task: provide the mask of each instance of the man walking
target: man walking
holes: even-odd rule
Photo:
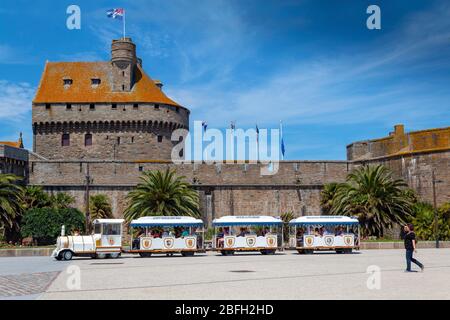
[[[417,260],[413,258],[413,253],[416,252],[416,243],[414,230],[413,225],[409,223],[409,224],[405,225],[404,228],[405,234],[404,243],[406,251],[406,257],[407,267],[405,271],[406,272],[414,272],[411,268],[411,262],[415,263],[416,265],[420,267],[422,272],[423,272],[424,268],[423,264]]]

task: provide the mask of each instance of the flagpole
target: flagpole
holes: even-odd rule
[[[257,123],[256,125],[256,129],[257,133],[256,131],[257,137],[256,141],[257,145],[257,164],[259,161],[259,129]]]
[[[126,26],[125,28],[126,22],[126,12],[124,9],[123,24],[123,36],[124,40],[126,36]]]
[[[282,122],[280,119],[280,147],[283,145],[281,144],[283,140],[283,133]],[[284,156],[282,151],[281,153],[281,157],[283,161],[284,160]]]

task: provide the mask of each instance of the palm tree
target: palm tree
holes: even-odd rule
[[[70,208],[73,203],[75,202],[75,198],[72,196],[64,192],[60,192],[55,195],[51,195],[50,197],[50,201],[51,205],[54,209],[65,209]]]
[[[376,166],[363,166],[355,170],[347,176],[346,183],[339,184],[332,202],[330,213],[336,215],[340,215],[357,216],[360,222],[363,226],[363,230],[372,235],[382,237],[385,228],[392,228],[395,223],[404,224],[407,219],[411,216],[415,199],[410,190],[406,188],[407,184],[402,179],[394,179],[389,169],[381,165]]]
[[[5,241],[11,241],[16,242],[19,237],[19,224],[23,211],[23,204],[22,200],[23,196],[23,188],[17,184],[21,179],[20,177],[10,174],[0,174],[0,223],[3,225]]]
[[[286,212],[282,213],[280,217],[283,222],[283,237],[284,241],[289,241],[289,222],[295,218],[295,216],[293,212],[291,211]]]
[[[331,183],[325,184],[323,189],[321,192],[321,196],[320,203],[322,210],[323,214],[329,214],[332,207],[332,205],[333,199],[336,193],[338,185],[338,183],[333,182]]]
[[[29,209],[35,208],[39,208],[50,207],[51,203],[50,198],[46,192],[44,192],[42,188],[37,186],[28,186],[24,188],[23,199],[23,203],[25,211]]]
[[[160,171],[145,171],[141,177],[141,181],[136,188],[127,195],[127,199],[129,203],[124,213],[125,218],[128,222],[139,217],[152,215],[156,216],[161,215],[173,216],[178,215],[184,215],[196,217],[200,217],[199,204],[199,197],[197,192],[188,183],[184,181],[184,176],[175,177],[175,170],[167,169],[164,173]]]
[[[94,195],[90,196],[89,209],[91,217],[92,220],[106,218],[112,218],[112,208],[109,202],[109,200],[107,196],[103,194],[96,194],[98,195]]]

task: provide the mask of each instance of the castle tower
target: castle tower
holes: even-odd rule
[[[135,70],[137,62],[136,51],[136,47],[130,38],[124,38],[119,40],[113,40],[112,45],[111,55],[112,69],[112,90],[116,92],[121,91],[127,92],[131,91],[134,83],[135,74]]]
[[[136,46],[129,37],[121,40],[113,40],[111,48],[111,61],[99,62],[47,62],[33,103],[32,114],[34,138],[33,143],[33,151],[46,159],[75,160],[167,160],[171,158],[171,152],[175,143],[171,141],[171,133],[178,128],[188,128],[190,111],[169,98],[162,90],[161,81],[151,79],[143,70],[141,61],[136,55]]]

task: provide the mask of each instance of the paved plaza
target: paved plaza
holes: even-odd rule
[[[222,256],[212,252],[192,257],[176,257],[156,256],[149,258],[126,255],[118,259],[97,260],[81,258],[68,262],[58,262],[46,257],[12,258],[0,258],[0,278],[1,284],[0,299],[15,296],[20,299],[20,290],[13,286],[9,295],[4,288],[4,279],[13,275],[13,279],[22,283],[25,287],[30,286],[33,290],[23,291],[27,298],[46,299],[230,299],[450,299],[450,249],[423,249],[417,254],[417,258],[426,264],[425,273],[404,273],[404,250],[368,250],[348,255],[339,255],[332,253],[322,253],[311,255],[300,255],[293,251],[287,251],[271,256],[250,253],[231,256]],[[368,281],[373,289],[368,289],[367,282],[371,275],[366,272],[369,266],[378,266],[380,271],[380,281]],[[29,286],[31,277],[36,277],[37,284]],[[40,289],[41,293],[35,293]]]

